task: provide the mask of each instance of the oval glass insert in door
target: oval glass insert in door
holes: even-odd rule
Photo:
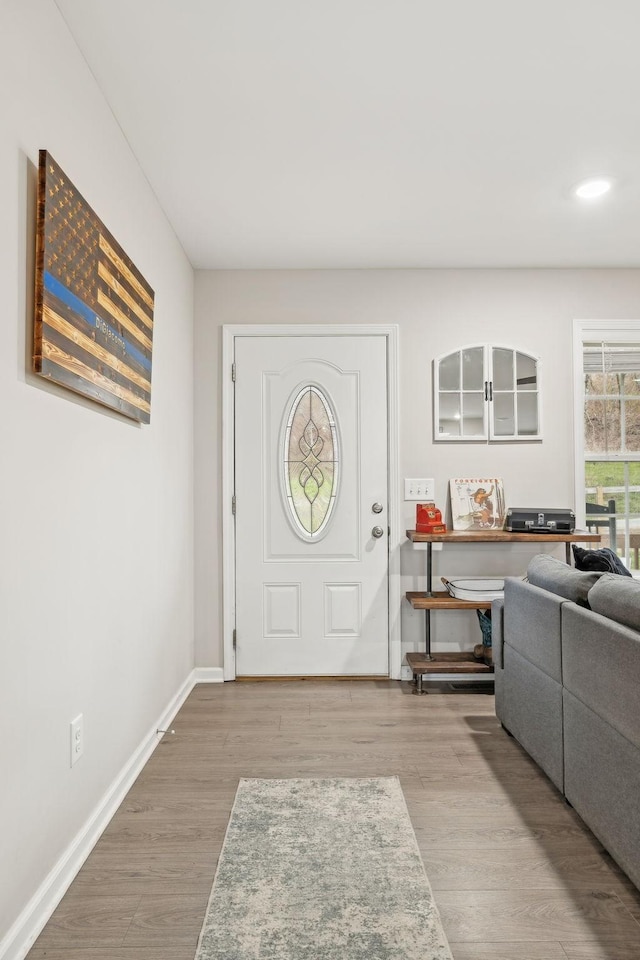
[[[338,489],[339,455],[338,434],[335,416],[327,396],[317,385],[309,384],[302,388],[295,396],[285,414],[285,425],[282,457],[284,498],[289,518],[296,533],[302,540],[313,541],[319,539],[326,530],[334,509]]]

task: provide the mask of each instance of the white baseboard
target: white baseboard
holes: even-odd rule
[[[194,678],[194,683],[220,683],[224,682],[223,668],[204,668],[195,668],[192,675]]]
[[[217,668],[199,668],[191,673],[144,738],[128,762],[118,775],[92,815],[73,840],[30,900],[0,943],[0,960],[23,960],[46,924],[129,790],[160,741],[157,731],[168,727],[196,683],[222,681],[222,670]]]

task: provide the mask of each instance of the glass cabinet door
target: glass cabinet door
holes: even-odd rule
[[[537,359],[528,355],[510,348],[492,347],[492,368],[490,402],[492,407],[490,435],[492,439],[536,439],[540,437]]]
[[[466,347],[436,361],[436,439],[444,440],[481,439],[485,438],[487,429],[484,379],[484,346]]]
[[[515,355],[516,373],[516,383],[517,435],[523,439],[539,437],[541,432],[539,409],[539,388],[538,365],[537,360],[529,355],[517,351]]]
[[[540,439],[539,389],[538,362],[535,357],[509,347],[479,345],[462,348],[434,361],[434,423],[436,440],[451,441],[495,440],[499,441]]]

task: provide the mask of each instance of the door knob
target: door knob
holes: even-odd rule
[[[381,538],[384,534],[384,531],[382,527],[378,526],[374,526],[371,532],[372,532],[372,536],[377,539]]]
[[[380,514],[383,510],[383,505],[378,502],[374,502],[372,506],[372,512],[375,514]]]

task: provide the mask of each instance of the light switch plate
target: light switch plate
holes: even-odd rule
[[[409,479],[405,478],[405,501],[427,502],[435,499],[435,478]]]

